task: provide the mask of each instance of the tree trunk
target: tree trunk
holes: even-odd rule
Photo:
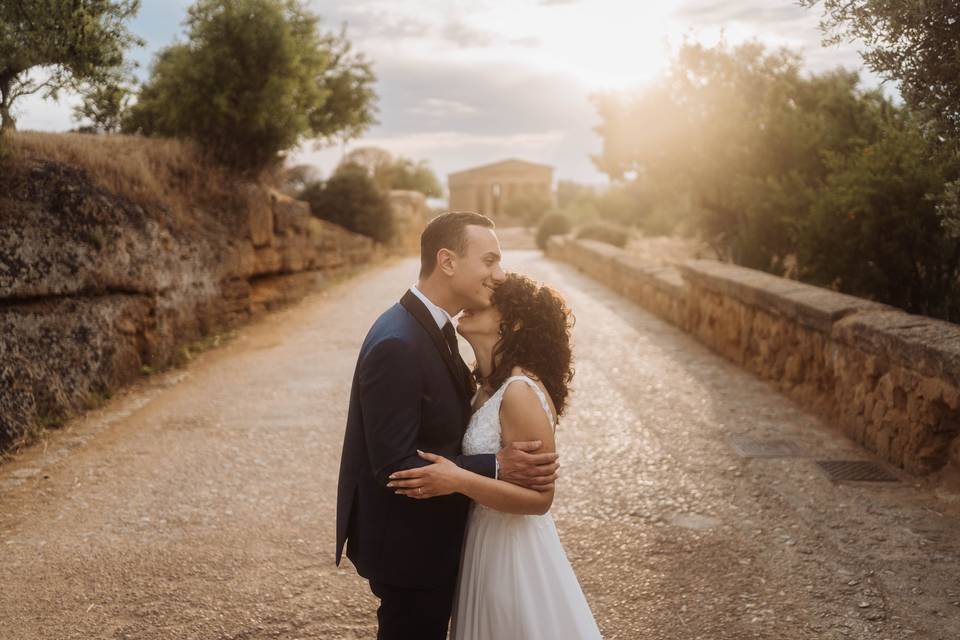
[[[10,111],[11,103],[11,90],[14,76],[5,73],[0,79],[0,131],[12,131],[16,130],[16,123]]]

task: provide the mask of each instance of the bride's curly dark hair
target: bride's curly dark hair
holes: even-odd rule
[[[561,295],[549,286],[540,284],[528,277],[515,273],[508,273],[505,281],[496,288],[491,301],[501,314],[500,338],[493,350],[494,367],[489,377],[484,380],[480,375],[478,366],[474,371],[475,380],[497,390],[511,374],[513,368],[518,366],[532,374],[542,382],[554,403],[558,417],[564,413],[570,383],[575,372],[572,366],[571,332],[575,319]]]

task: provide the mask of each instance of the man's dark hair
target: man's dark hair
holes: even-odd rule
[[[437,264],[436,258],[439,250],[445,248],[460,256],[465,254],[467,241],[465,229],[469,224],[493,229],[495,225],[491,219],[481,214],[472,212],[447,212],[436,217],[428,223],[421,235],[421,261],[420,278],[425,278],[432,274]]]

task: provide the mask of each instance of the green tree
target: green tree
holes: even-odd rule
[[[124,52],[130,45],[143,45],[142,41],[128,31],[126,24],[139,10],[140,0],[75,0],[68,2],[53,0],[25,0],[16,2],[0,1],[0,130],[14,129],[16,124],[10,108],[16,100],[25,95],[38,93],[54,100],[63,89],[81,90],[84,85],[95,86],[111,82],[118,70],[125,67]]]
[[[289,195],[294,195],[303,191],[308,185],[322,180],[322,175],[320,170],[316,166],[307,164],[302,164],[285,168],[278,177],[278,181],[283,192]]]
[[[876,135],[864,113],[879,108],[883,101],[881,93],[859,91],[857,74],[840,70],[824,74],[803,76],[800,55],[788,50],[768,51],[755,42],[734,47],[689,45],[682,46],[665,79],[652,89],[635,96],[601,95],[595,98],[602,122],[597,129],[603,140],[603,151],[593,161],[614,180],[639,186],[641,216],[647,185],[689,196],[696,227],[719,255],[746,266],[782,274],[784,259],[796,249],[796,225],[808,212],[817,188],[829,171],[822,156],[825,151],[844,153]]]
[[[425,159],[416,162],[402,157],[397,160],[395,167],[395,175],[392,188],[422,192],[425,196],[437,198],[442,197],[443,193],[438,178]]]
[[[73,117],[76,122],[82,123],[87,122],[81,126],[80,130],[85,132],[104,133],[119,131],[132,95],[130,89],[118,80],[92,86],[84,92],[82,104],[73,107]]]
[[[864,44],[863,58],[869,67],[888,79],[898,81],[905,102],[940,124],[941,129],[960,141],[960,47],[960,14],[955,2],[905,2],[893,0],[800,0],[801,4],[811,7],[822,3],[825,16],[821,24],[827,35],[825,44],[834,44],[845,39]]]
[[[392,238],[394,231],[390,205],[386,195],[374,182],[363,167],[355,164],[340,165],[337,170],[325,183],[319,182],[310,183],[297,197],[308,202],[314,215],[344,227],[350,230],[370,237],[378,242],[385,243]]]
[[[864,46],[863,56],[866,64],[884,78],[898,82],[901,93],[907,104],[932,125],[936,135],[927,135],[931,158],[942,157],[940,147],[946,147],[955,158],[960,154],[960,46],[960,16],[956,2],[903,2],[892,0],[800,0],[801,4],[811,7],[822,3],[824,16],[821,23],[826,35],[826,44],[832,44],[846,39],[856,41]],[[938,198],[938,210],[943,220],[943,227],[955,237],[960,238],[960,178],[953,174],[939,194],[930,194]]]
[[[323,34],[318,30],[319,19],[298,0],[198,0],[189,10],[185,24],[189,41],[165,49],[156,56],[149,78],[123,127],[127,131],[195,139],[224,163],[241,170],[256,171],[273,163],[281,154],[309,136],[322,143],[356,136],[374,121],[373,73],[363,55],[353,54],[343,34]]]
[[[935,201],[926,194],[941,192],[952,162],[949,153],[941,148],[939,156],[931,157],[923,126],[908,109],[887,109],[873,114],[882,130],[879,138],[859,151],[845,155],[833,154],[827,159],[831,172],[817,194],[811,214],[800,227],[799,262],[801,279],[856,295],[877,299],[914,313],[960,321],[960,239],[952,238],[942,232]]]
[[[507,199],[504,205],[504,213],[510,217],[521,221],[525,226],[529,227],[537,224],[551,208],[552,204],[550,197],[542,192],[522,192]]]
[[[557,187],[557,208],[563,209],[573,204],[578,203],[595,202],[596,198],[596,191],[592,186],[581,184],[571,180],[558,180]]]
[[[403,157],[395,157],[387,150],[376,147],[359,147],[346,154],[341,162],[342,165],[353,164],[363,167],[381,190],[400,189],[418,191],[429,197],[441,197],[443,193],[438,179],[426,160],[416,161]]]

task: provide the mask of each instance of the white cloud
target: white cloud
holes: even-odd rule
[[[410,113],[427,116],[435,118],[442,118],[454,115],[470,115],[477,112],[476,108],[462,102],[455,100],[450,100],[439,98],[426,98],[417,105],[407,109]]]

